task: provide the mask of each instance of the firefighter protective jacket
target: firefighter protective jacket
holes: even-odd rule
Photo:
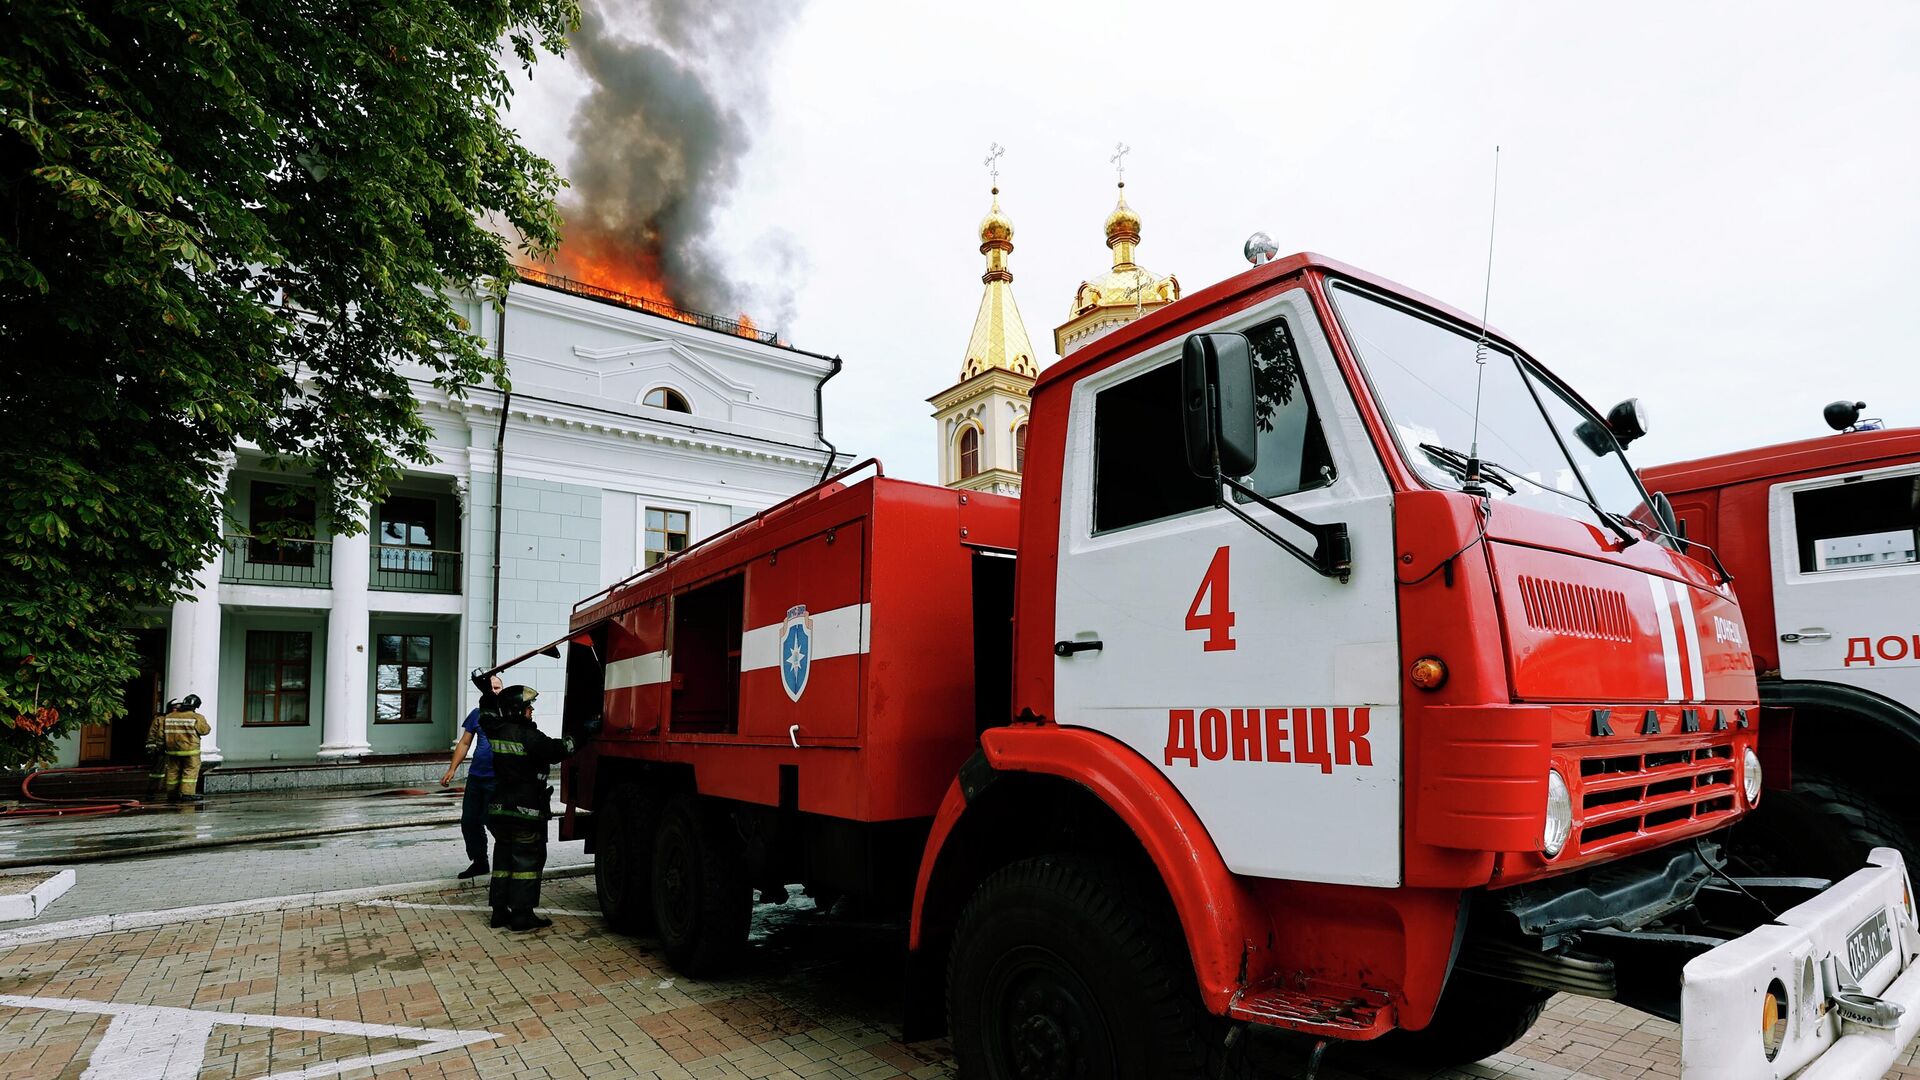
[[[148,746],[157,748],[169,755],[197,755],[200,751],[200,739],[212,732],[208,720],[196,711],[177,710],[155,717],[150,726],[146,741]]]
[[[492,747],[494,774],[494,792],[488,808],[489,817],[543,822],[550,814],[549,767],[575,752],[575,744],[571,737],[554,738],[545,734],[528,719],[487,715],[489,710],[483,710],[480,724]]]

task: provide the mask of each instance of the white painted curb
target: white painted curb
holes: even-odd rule
[[[0,921],[26,920],[36,918],[53,901],[68,891],[75,883],[75,872],[65,868],[26,893],[0,896]]]
[[[447,892],[485,888],[489,882],[484,878],[450,881],[442,879],[321,892],[315,892],[161,910],[96,916],[0,931],[0,949],[54,940],[157,927],[178,923],[341,904],[414,893]],[[543,875],[548,879],[581,876],[592,873],[591,863],[548,868]],[[72,871],[65,871],[69,888]]]

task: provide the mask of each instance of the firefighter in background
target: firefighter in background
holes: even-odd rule
[[[165,789],[165,756],[162,749],[163,735],[163,717],[180,707],[178,700],[169,700],[161,712],[153,714],[144,748],[149,758],[148,784],[145,802],[150,804],[159,802]]]
[[[488,827],[495,840],[489,891],[493,927],[524,931],[550,926],[552,921],[537,914],[542,871],[546,857],[551,795],[548,770],[576,750],[572,737],[553,738],[540,731],[532,719],[537,691],[525,685],[513,685],[493,697],[482,710],[481,727],[491,746],[495,787],[488,808]],[[600,726],[597,720],[585,726],[590,737]]]
[[[212,732],[208,720],[197,711],[202,699],[190,693],[185,698],[170,703],[167,713],[154,719],[148,733],[147,744],[149,751],[157,751],[163,761],[162,784],[170,802],[198,803],[197,787],[200,765],[200,739]]]

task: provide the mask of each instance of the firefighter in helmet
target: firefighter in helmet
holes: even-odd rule
[[[570,736],[555,738],[542,733],[532,720],[537,690],[521,684],[507,687],[483,704],[480,724],[493,750],[494,788],[488,807],[488,827],[495,840],[489,891],[493,927],[525,931],[552,925],[550,920],[536,914],[547,847],[547,820],[550,814],[549,768],[574,752],[576,746]],[[598,724],[588,724],[587,734],[591,735]]]
[[[196,694],[188,694],[181,700],[169,702],[168,712],[152,720],[146,742],[149,752],[157,754],[161,760],[159,778],[170,802],[200,802],[197,788],[200,767],[201,738],[211,733],[211,727],[205,716],[198,712],[201,700]]]

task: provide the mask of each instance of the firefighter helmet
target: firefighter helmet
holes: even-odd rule
[[[201,699],[198,695],[189,693],[179,703],[182,710],[191,712],[197,711],[202,703]]]

